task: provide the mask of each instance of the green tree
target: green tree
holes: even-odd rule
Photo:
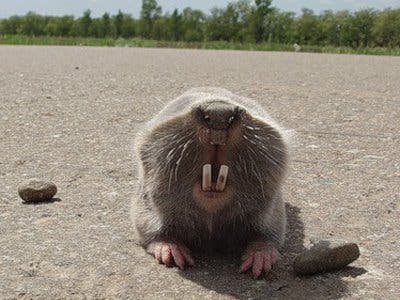
[[[377,16],[377,12],[372,9],[364,9],[354,13],[354,28],[356,32],[356,41],[357,46],[365,47],[368,46],[373,46],[373,29],[375,21]]]
[[[373,44],[372,32],[374,24],[376,17],[376,12],[371,9],[367,9],[358,11],[353,14],[347,12],[346,16],[343,20],[340,33],[341,37],[341,42],[343,45],[357,48],[358,47],[372,46]]]
[[[340,39],[341,23],[341,19],[340,14],[336,14],[330,10],[327,10],[322,13],[319,17],[319,19],[321,34],[322,43],[325,45],[329,45],[340,46]]]
[[[337,23],[338,28],[339,42],[335,45],[338,46],[352,46],[351,39],[351,33],[350,31],[351,27],[350,25],[352,21],[352,15],[349,11],[345,10],[340,11],[336,12],[334,18]]]
[[[251,25],[251,20],[253,9],[252,4],[251,6],[250,0],[240,0],[236,2],[233,2],[232,4],[238,16],[238,27],[239,29],[236,35],[236,40],[242,42],[250,42],[254,41]]]
[[[112,34],[112,26],[110,16],[108,13],[104,13],[102,17],[101,24],[101,35],[102,37],[111,36]]]
[[[290,12],[282,12],[276,9],[270,12],[266,20],[265,25],[265,33],[269,42],[288,44],[293,42],[294,36],[294,13]]]
[[[89,27],[88,32],[86,36],[94,37],[98,38],[102,38],[104,37],[104,33],[101,19],[97,18],[93,18],[95,19],[92,19]]]
[[[182,15],[180,14],[179,13],[177,9],[176,8],[173,12],[173,13],[170,18],[170,36],[169,38],[174,41],[177,41],[182,39],[183,33],[183,28]]]
[[[378,46],[385,47],[400,47],[400,8],[398,9],[387,9],[380,12],[377,16],[373,29],[373,34],[375,42]]]
[[[21,34],[22,32],[22,25],[24,22],[24,17],[18,16],[12,16],[7,19],[2,20],[1,23],[1,32],[5,34]]]
[[[137,23],[130,15],[126,14],[124,14],[123,17],[121,29],[121,36],[125,38],[127,38],[135,36],[137,32]]]
[[[63,37],[64,36],[69,36],[71,33],[73,27],[74,21],[74,17],[72,16],[63,16],[61,17],[51,17],[48,22],[45,30],[47,35]]]
[[[79,30],[78,35],[81,36],[89,36],[89,30],[91,26],[92,20],[91,16],[91,12],[90,10],[86,10],[83,14],[83,16],[78,20],[79,24]]]
[[[294,33],[295,38],[297,43],[304,44],[314,45],[318,45],[321,41],[322,33],[320,25],[318,18],[311,9],[302,9],[302,14],[296,21],[294,25],[295,26]]]
[[[45,33],[45,29],[47,24],[47,20],[46,17],[41,16],[33,12],[28,12],[24,17],[21,26],[21,31],[20,33],[27,35],[33,36],[37,36],[44,35]]]
[[[206,36],[207,40],[216,41],[225,39],[225,34],[222,27],[223,27],[223,21],[222,17],[223,13],[223,9],[215,7],[211,9],[211,14],[207,19],[205,27]]]
[[[124,20],[124,16],[121,10],[120,11],[119,9],[117,14],[113,19],[113,21],[116,32],[116,36],[118,37],[122,36],[122,29]]]
[[[265,24],[266,18],[271,11],[272,11],[271,4],[272,0],[255,0],[255,4],[256,6],[251,15],[251,29],[253,36],[255,42],[257,43],[262,42],[265,38]]]
[[[171,38],[171,34],[169,29],[170,21],[168,16],[159,16],[155,21],[153,27],[152,33],[150,37],[153,39],[163,41],[170,40]]]
[[[204,24],[206,17],[204,13],[200,10],[194,10],[188,7],[183,10],[182,15],[183,29],[184,35],[183,40],[191,42],[199,42],[204,40]]]
[[[159,16],[160,18],[160,16],[162,12],[161,6],[158,5],[156,0],[142,0],[141,19],[141,35],[146,38],[152,37],[151,36],[152,32],[154,23]]]
[[[214,40],[237,41],[239,38],[238,34],[241,30],[241,26],[239,18],[240,16],[236,6],[232,3],[229,3],[226,8],[215,8],[211,10],[211,16],[208,18],[206,26],[207,38],[209,40]]]

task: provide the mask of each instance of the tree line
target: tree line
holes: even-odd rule
[[[163,13],[156,0],[142,0],[142,6],[140,17],[136,18],[120,11],[115,15],[104,13],[103,17],[93,18],[90,10],[86,10],[81,17],[77,18],[73,16],[45,16],[30,12],[23,16],[12,16],[0,21],[0,34],[15,34],[35,36],[80,37],[140,38],[167,41],[201,42],[208,41],[225,41],[245,43],[258,43],[267,42],[272,43],[329,46],[344,46],[356,48],[363,47],[400,47],[400,8],[396,8],[381,10],[367,9],[351,12],[347,10],[339,11],[328,10],[318,14],[306,8],[298,15],[292,12],[282,11],[272,6],[272,0],[241,0],[229,3],[225,8],[214,8],[207,14],[199,10],[188,7],[180,11],[176,9],[171,13]]]

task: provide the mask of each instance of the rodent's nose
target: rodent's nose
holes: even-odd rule
[[[227,130],[233,123],[239,119],[239,107],[222,101],[215,101],[208,104],[202,108],[202,116],[205,123],[210,129]]]

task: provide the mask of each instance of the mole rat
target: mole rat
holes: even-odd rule
[[[133,201],[131,214],[139,243],[162,264],[182,268],[194,265],[193,253],[218,252],[228,252],[240,255],[241,261],[239,271],[245,272],[250,270],[255,277],[268,272],[279,258],[279,249],[283,242],[286,228],[286,213],[281,194],[282,184],[285,178],[289,157],[287,132],[271,119],[261,106],[252,100],[236,95],[222,88],[196,88],[189,91],[169,103],[140,130],[135,139],[135,155],[139,163],[138,174],[139,190]]]

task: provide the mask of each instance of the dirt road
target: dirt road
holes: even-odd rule
[[[22,47],[0,46],[0,298],[78,298],[179,298],[264,297],[293,298],[320,297],[333,299],[338,297],[397,298],[400,292],[400,244],[399,206],[400,194],[400,58],[338,55],[153,49],[63,47]],[[282,124],[297,131],[297,144],[285,192],[290,221],[289,232],[282,261],[265,280],[252,280],[249,275],[237,274],[237,261],[226,257],[197,258],[197,267],[183,272],[161,266],[133,242],[129,216],[129,203],[134,193],[136,180],[131,152],[131,140],[136,129],[166,101],[195,86],[221,86],[239,94],[257,99]],[[293,257],[309,245],[309,239],[315,236],[353,241],[359,244],[362,256],[349,268],[339,272],[312,277],[298,278],[292,274],[291,264]],[[59,186],[58,201],[39,205],[23,205],[16,192],[20,183],[31,177],[50,179]]]

